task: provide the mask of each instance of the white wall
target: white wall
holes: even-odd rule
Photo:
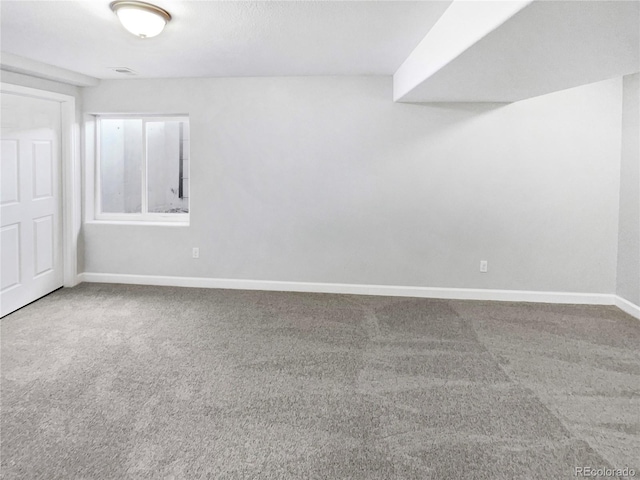
[[[617,295],[635,304],[640,306],[640,120],[640,74],[624,76],[623,83],[622,141],[621,168],[620,203],[618,258],[617,287]]]
[[[391,77],[308,77],[304,78],[238,78],[105,81],[84,91],[86,112],[189,113],[191,125],[191,226],[185,227],[85,224],[86,272],[340,283],[611,293],[615,292],[620,168],[621,79],[605,81],[508,105],[466,104],[393,104]],[[479,260],[489,260],[489,274],[479,274]],[[200,247],[200,259],[191,259],[191,247]]]
[[[59,93],[76,97],[76,107],[81,106],[80,97],[80,89],[75,86],[30,76],[2,70],[0,73],[0,81],[7,83],[32,88]]]

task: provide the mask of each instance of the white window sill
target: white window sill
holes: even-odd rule
[[[94,220],[86,221],[85,224],[90,225],[118,225],[141,226],[185,227],[189,227],[190,223],[189,221],[153,221],[131,220],[98,220]]]

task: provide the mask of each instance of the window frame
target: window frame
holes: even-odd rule
[[[186,176],[189,186],[189,192],[191,191],[190,180],[190,173],[191,157],[190,152],[191,136],[189,115],[183,114],[168,115],[164,114],[95,114],[95,150],[94,203],[94,221],[113,223],[165,224],[177,226],[181,225],[188,226],[190,219],[191,203],[190,194],[188,198],[189,212],[185,213],[164,213],[148,212],[148,180],[147,137],[146,126],[147,122],[170,121],[186,121],[189,131],[189,139],[188,143],[189,153],[189,159]],[[123,120],[142,120],[142,126],[141,193],[141,213],[102,213],[101,196],[102,183],[101,174],[101,123],[102,119]]]

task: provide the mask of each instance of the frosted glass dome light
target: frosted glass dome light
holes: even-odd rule
[[[150,38],[156,36],[162,32],[165,26],[171,19],[171,15],[165,10],[154,5],[143,2],[135,1],[117,1],[110,4],[111,9],[115,12],[123,26],[131,33],[141,38]]]

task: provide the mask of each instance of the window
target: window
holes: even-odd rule
[[[187,222],[189,212],[189,123],[187,117],[97,116],[97,158],[96,220],[166,221]]]

